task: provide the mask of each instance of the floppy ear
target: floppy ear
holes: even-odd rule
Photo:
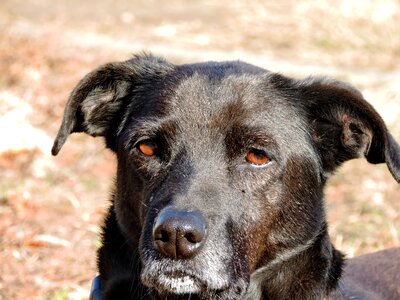
[[[106,137],[117,132],[118,128],[123,120],[123,112],[134,99],[133,93],[137,90],[139,85],[150,82],[153,77],[160,77],[169,70],[170,65],[163,60],[152,56],[143,55],[124,62],[110,63],[102,66],[88,74],[81,80],[71,93],[65,109],[62,123],[52,149],[52,154],[56,156],[70,134],[74,132],[84,132],[92,136],[102,136]]]
[[[304,80],[299,84],[301,96],[304,100],[314,142],[320,153],[324,169],[328,172],[332,171],[345,161],[355,158],[364,156],[368,162],[375,164],[380,163],[386,163],[391,173],[398,183],[400,180],[400,148],[386,127],[381,117],[369,103],[365,101],[361,93],[352,86],[339,81],[318,78]]]

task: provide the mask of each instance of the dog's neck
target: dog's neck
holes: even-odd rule
[[[284,251],[278,255],[264,266],[253,272],[247,294],[244,298],[245,300],[289,299],[322,299],[330,293],[337,285],[342,272],[343,260],[342,254],[333,247],[330,241],[329,236],[325,228],[319,235],[303,244],[289,251]]]

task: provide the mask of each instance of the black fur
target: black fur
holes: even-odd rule
[[[212,62],[178,66],[149,55],[141,55],[124,62],[104,65],[83,78],[71,94],[52,153],[57,155],[69,134],[76,132],[105,137],[107,147],[116,153],[118,161],[117,179],[111,205],[103,227],[103,243],[97,254],[103,299],[319,299],[336,290],[343,269],[343,255],[331,245],[327,229],[323,196],[324,185],[332,172],[345,161],[364,156],[370,163],[386,163],[395,179],[400,182],[400,150],[381,118],[356,89],[342,82],[321,78],[296,80],[240,62]],[[206,220],[207,234],[204,246],[198,254],[188,259],[171,259],[158,252],[153,240],[153,225],[165,207],[186,211],[198,210]],[[157,146],[153,156],[147,157],[140,153],[138,144],[149,140]],[[260,166],[252,165],[247,156],[252,150],[270,161]]]

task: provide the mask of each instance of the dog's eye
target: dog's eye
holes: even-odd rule
[[[146,140],[138,143],[136,147],[141,154],[148,157],[154,156],[158,148],[156,143],[150,140]]]
[[[265,151],[253,148],[249,150],[246,155],[246,160],[247,162],[257,166],[265,165],[271,161],[271,159],[267,154]]]

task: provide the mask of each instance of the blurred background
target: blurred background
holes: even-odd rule
[[[100,64],[116,60],[123,60],[140,51],[150,51],[175,63],[185,63],[208,60],[243,60],[279,72],[300,78],[313,74],[324,74],[350,82],[357,87],[382,115],[395,138],[400,142],[400,0],[269,1],[209,0],[172,0],[168,1],[110,0],[105,1],[57,0],[1,0],[0,5],[0,299],[87,299],[91,280],[96,274],[95,253],[99,243],[98,235],[115,169],[115,157],[104,148],[102,140],[82,135],[72,135],[57,158],[50,155],[52,141],[58,129],[69,93],[80,78]],[[326,193],[330,230],[334,244],[350,257],[387,247],[400,246],[400,189],[384,165],[372,166],[362,159],[349,162],[333,176]]]

